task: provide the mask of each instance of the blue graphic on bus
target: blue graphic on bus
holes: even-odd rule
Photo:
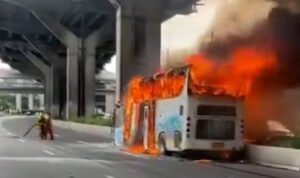
[[[165,131],[167,133],[174,133],[175,129],[176,130],[180,131],[181,129],[182,121],[181,117],[177,115],[173,115],[173,116],[166,117],[164,118],[160,118],[158,121],[158,125],[157,127],[159,132],[161,131]]]

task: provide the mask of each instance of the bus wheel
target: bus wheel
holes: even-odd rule
[[[164,136],[162,133],[159,138],[158,147],[159,147],[159,151],[161,155],[169,155],[167,150],[165,141]]]

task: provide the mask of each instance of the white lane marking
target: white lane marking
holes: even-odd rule
[[[61,135],[55,134],[54,133],[54,137],[59,138],[60,136]]]
[[[89,146],[100,148],[107,148],[113,144],[110,142],[97,143],[93,142],[95,143],[86,142],[81,140],[78,140],[77,143],[82,144]]]
[[[143,159],[147,158],[151,158],[146,155],[141,155],[143,154],[139,155],[141,154],[136,154],[125,151],[122,151],[122,153],[127,155],[136,157],[141,158],[145,158]]]
[[[113,176],[109,175],[105,175],[106,178],[116,178]]]
[[[64,164],[69,162],[72,163],[89,164],[96,164],[96,165],[106,169],[112,169],[114,162],[110,161],[102,160],[96,160],[98,159],[93,160],[81,158],[62,157],[57,157],[54,156],[50,157],[0,157],[0,162],[2,161],[21,162],[30,162],[28,163],[37,162],[43,162],[58,163],[62,163]]]
[[[9,136],[13,136],[13,134],[7,131],[6,130],[6,134]]]
[[[43,149],[43,152],[49,155],[54,156],[56,154],[52,152],[47,150]]]
[[[24,143],[25,143],[25,140],[21,139],[17,139],[19,142]]]
[[[61,149],[65,149],[65,147],[60,145],[55,145],[56,148]]]
[[[89,143],[84,141],[78,140],[77,142],[81,144],[90,145]]]

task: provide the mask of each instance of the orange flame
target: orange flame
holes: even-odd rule
[[[189,65],[190,70],[189,73],[189,88],[192,93],[198,95],[206,93],[215,95],[224,94],[238,97],[247,95],[251,88],[251,86],[255,79],[260,76],[263,72],[276,69],[277,63],[276,57],[272,51],[252,48],[241,48],[234,51],[228,58],[219,60],[212,59],[202,54],[193,55],[186,59],[186,65]],[[136,77],[129,83],[127,92],[124,99],[125,103],[124,142],[128,144],[134,136],[131,132],[132,122],[139,122],[132,120],[133,112],[133,105],[137,103],[138,107],[142,102],[166,98],[170,98],[178,96],[182,91],[185,81],[185,76],[180,75],[176,76],[169,76],[165,75],[164,77],[158,77],[158,78],[148,82],[142,82],[144,78]],[[128,149],[135,153],[145,151],[140,147],[135,145],[132,149]],[[213,90],[209,90],[208,87],[202,87],[204,86],[212,86]],[[142,120],[142,118],[137,117],[134,119]],[[155,135],[155,133],[150,133],[148,134]]]
[[[254,82],[256,78],[260,76],[263,72],[276,69],[277,63],[276,57],[271,51],[267,51],[251,48],[242,48],[233,52],[231,56],[227,59],[224,59],[219,62],[214,62],[215,60],[206,57],[202,55],[191,56],[187,61],[191,66],[190,76],[191,82],[190,89],[196,94],[201,94],[206,91],[200,89],[202,85],[213,86],[219,88],[214,94],[223,94],[235,96],[244,96],[250,91],[252,83]]]

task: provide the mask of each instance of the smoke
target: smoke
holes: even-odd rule
[[[182,65],[187,57],[193,54],[200,52],[213,57],[224,59],[236,49],[245,46],[254,46],[258,48],[268,48],[275,52],[278,60],[278,64],[279,68],[276,74],[266,74],[255,81],[251,94],[246,97],[246,133],[252,138],[264,137],[270,129],[268,124],[271,119],[279,122],[294,132],[300,133],[300,112],[298,107],[300,100],[300,69],[299,71],[300,63],[300,0],[294,0],[219,0],[221,4],[214,21],[204,37],[202,37],[194,47],[189,49],[181,49],[169,55],[166,60],[165,68],[174,67]]]
[[[278,6],[289,10],[290,12],[295,13],[299,13],[300,11],[300,1],[298,0],[272,0],[277,3],[278,3]]]
[[[184,63],[184,59],[192,54],[195,54],[196,52],[205,50],[209,45],[209,47],[215,45],[215,49],[219,44],[223,44],[230,39],[235,38],[241,38],[251,34],[252,29],[256,27],[258,23],[266,19],[269,13],[276,3],[272,1],[262,0],[253,0],[249,1],[245,0],[215,0],[213,3],[217,4],[216,12],[216,16],[211,26],[207,31],[205,35],[201,37],[198,41],[192,48],[186,49],[180,49],[170,54],[164,59],[166,62],[163,67],[166,68],[171,68],[179,65]],[[224,46],[219,46],[219,49],[224,49]],[[211,1],[206,2],[211,4]],[[212,8],[209,5],[208,8]]]
[[[204,46],[215,41],[225,41],[232,37],[237,38],[243,38],[246,36],[250,35],[255,27],[267,19],[268,15],[273,7],[277,4],[273,2],[265,0],[253,0],[249,1],[245,0],[227,0],[219,2],[222,4],[217,12],[217,17],[215,20],[213,25],[209,31],[207,31],[207,35],[199,40],[199,48]]]

